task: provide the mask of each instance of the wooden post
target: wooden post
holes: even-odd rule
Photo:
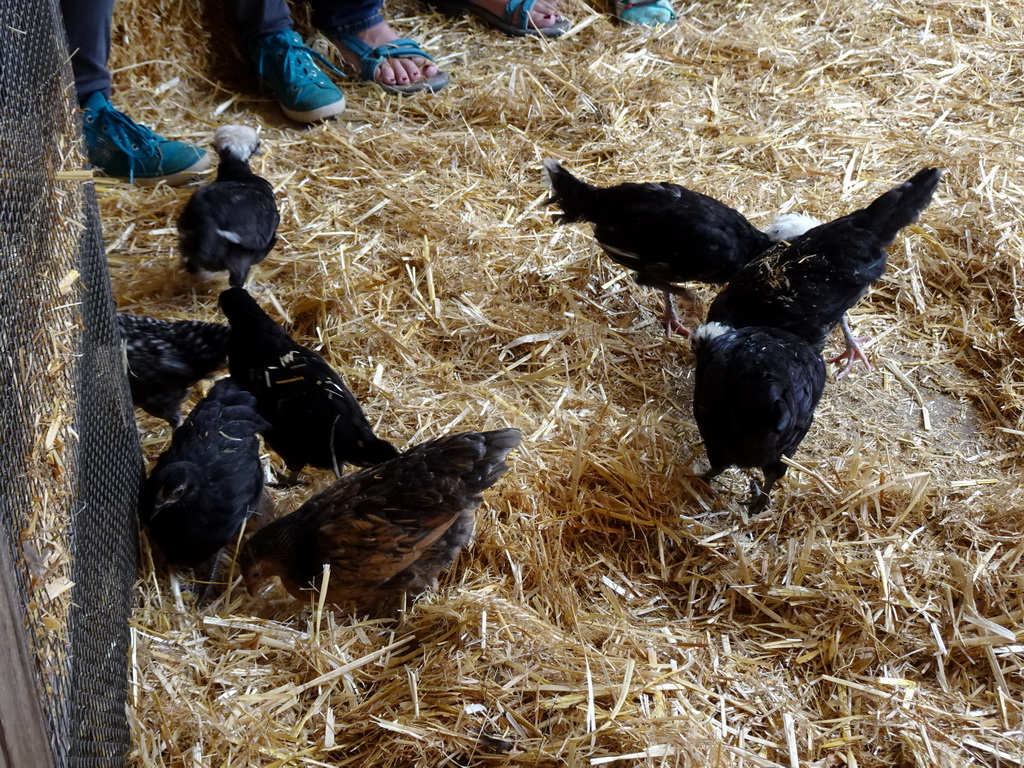
[[[41,707],[33,669],[34,665],[26,637],[25,614],[6,536],[0,525],[0,768],[54,768],[51,739]]]

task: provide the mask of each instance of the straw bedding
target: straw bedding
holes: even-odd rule
[[[254,272],[259,297],[299,339],[321,351],[345,376],[383,437],[408,445],[455,430],[519,426],[527,437],[479,514],[479,536],[440,587],[391,621],[365,621],[292,602],[282,594],[254,601],[235,583],[222,599],[200,611],[147,556],[134,620],[130,711],[138,766],[678,765],[769,766],[1012,765],[1024,761],[1024,596],[1020,435],[1024,433],[1020,156],[1020,45],[1024,14],[1016,4],[869,0],[679,3],[679,24],[663,32],[623,29],[584,4],[571,4],[574,32],[558,42],[507,39],[472,20],[446,19],[415,3],[388,6],[396,29],[434,51],[454,82],[438,96],[400,99],[348,81],[346,119],[308,128],[288,124],[253,79],[221,15],[195,0],[123,1],[118,7],[114,44],[115,102],[165,134],[208,144],[213,127],[237,121],[261,125],[266,152],[255,165],[277,188],[282,214],[279,246]],[[690,408],[693,361],[686,341],[664,338],[653,316],[660,299],[598,253],[586,228],[552,226],[538,169],[551,156],[591,182],[673,180],[732,203],[759,225],[790,209],[829,219],[860,206],[926,164],[946,169],[936,200],[892,248],[888,273],[853,312],[854,331],[870,334],[874,370],[828,383],[816,422],[767,513],[750,520],[740,504],[749,476],[734,469],[711,495],[691,478],[706,467]],[[194,283],[178,269],[174,223],[190,191],[100,182],[102,212],[118,306],[166,318],[218,319],[215,284]],[[282,514],[331,479],[314,472],[312,485],[274,495]],[[166,427],[142,417],[145,450],[154,458],[169,440]]]
[[[5,253],[6,312],[17,311],[20,323],[12,324],[2,345],[13,352],[3,358],[9,382],[18,382],[4,389],[10,407],[1,439],[9,466],[5,476],[5,526],[10,526],[21,549],[14,559],[25,567],[23,586],[28,637],[43,684],[44,705],[61,712],[67,705],[61,699],[70,662],[68,635],[72,604],[72,541],[68,521],[74,517],[77,467],[74,463],[77,409],[75,352],[81,348],[81,321],[75,305],[83,289],[75,259],[80,249],[83,174],[71,116],[58,107],[55,114],[38,114],[41,129],[54,143],[41,160],[54,174],[51,186],[44,190],[45,199],[20,231],[8,234]],[[25,175],[12,174],[8,189],[27,198]]]

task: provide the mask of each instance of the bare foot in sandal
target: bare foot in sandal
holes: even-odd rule
[[[477,16],[490,26],[512,36],[530,36],[550,38],[558,37],[566,33],[571,24],[558,13],[558,0],[428,0],[432,6],[449,15],[458,15],[469,13]]]
[[[422,56],[385,57],[381,64],[377,66],[372,79],[379,84],[390,86],[408,86],[427,81],[437,76],[440,70],[431,60]],[[354,35],[371,49],[387,45],[400,39],[397,33],[384,21]],[[336,38],[334,41],[340,53],[345,60],[362,73],[364,58]]]
[[[539,29],[554,27],[562,18],[559,14],[557,0],[537,0],[528,11],[529,21],[529,27]],[[479,6],[497,17],[503,17],[509,4],[508,0],[470,0],[471,4]],[[519,26],[521,10],[517,7],[509,21],[513,24]]]

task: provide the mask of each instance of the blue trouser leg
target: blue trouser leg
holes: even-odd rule
[[[381,12],[383,0],[310,0],[313,24],[328,37],[337,37],[343,35],[356,34],[384,21]]]
[[[329,36],[358,33],[383,21],[381,13],[382,0],[309,0],[313,13],[313,25]],[[241,34],[246,41],[292,27],[291,17],[285,0],[232,0],[232,14]]]
[[[60,4],[70,52],[72,53],[71,62],[79,103],[83,104],[94,92],[101,91],[109,98],[111,78],[107,66],[110,50],[110,38],[114,0],[61,0]]]
[[[110,75],[107,65],[110,49],[110,33],[115,0],[61,0],[61,6],[69,47],[72,54],[71,63],[80,105],[98,90],[110,97]],[[355,34],[382,22],[381,8],[383,0],[311,0],[314,25],[329,36]],[[232,10],[235,21],[244,39],[250,39],[293,27],[286,0],[232,0]]]

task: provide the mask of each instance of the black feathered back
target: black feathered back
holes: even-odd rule
[[[825,383],[825,365],[820,355],[800,337],[779,329],[751,327],[739,329],[717,326],[719,334],[711,337],[705,335],[715,324],[698,329],[694,346],[696,361],[693,412],[704,441],[713,476],[731,466],[763,469],[768,486],[787,471],[782,456],[792,456],[808,431]]]
[[[593,223],[595,239],[613,260],[637,272],[638,283],[664,289],[668,284],[692,281],[715,283],[727,281],[743,266],[772,245],[770,238],[750,224],[742,214],[716,199],[672,183],[627,183],[601,188],[582,182],[555,161],[547,160],[544,167],[553,192],[546,203],[558,205],[564,212],[555,219],[562,223],[584,221]]]
[[[340,377],[319,354],[296,343],[258,304],[243,288],[231,288],[220,295],[220,306],[230,321],[229,369],[238,382],[256,396],[259,412],[272,426],[264,436],[268,443],[284,460],[289,469],[297,471],[307,465],[338,470],[345,463],[367,466],[392,458],[398,453],[391,444],[376,437],[359,403]]]
[[[128,368],[128,377],[133,403],[147,412],[176,426],[181,420],[180,407],[198,381],[208,377],[223,366],[226,359],[229,330],[226,325],[196,321],[181,321],[173,322],[125,313],[117,313],[117,325],[124,341]]]
[[[829,334],[842,317],[885,272],[887,255],[885,250],[902,227],[916,221],[931,199],[941,174],[938,169],[929,168],[918,173],[913,178],[883,194],[865,208],[811,229],[790,243],[780,243],[739,271],[713,302],[708,312],[707,321],[723,323],[733,327],[762,326],[779,328],[798,335],[818,350],[823,347]]]
[[[140,504],[140,514],[152,537],[171,563],[194,566],[212,557],[236,534],[242,523],[256,508],[262,493],[263,483],[257,434],[269,426],[255,411],[255,398],[229,378],[218,382],[195,408],[181,427],[174,432],[171,445],[159,459],[145,485]]]
[[[178,220],[179,242],[185,268],[193,274],[202,270],[211,272],[228,271],[231,285],[239,287],[244,284],[252,265],[262,261],[275,246],[279,215],[273,189],[269,182],[253,172],[247,162],[227,151],[221,152],[216,179],[196,191],[189,200]]]

